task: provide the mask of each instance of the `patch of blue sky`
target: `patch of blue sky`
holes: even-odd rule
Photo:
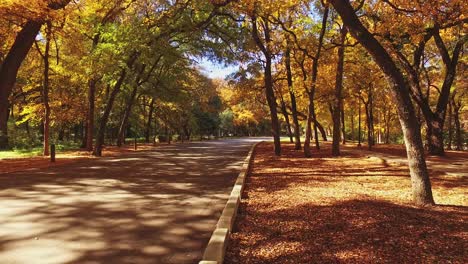
[[[212,79],[224,79],[229,75],[237,71],[239,66],[235,64],[230,65],[226,65],[223,63],[213,62],[206,58],[200,58],[202,59],[197,59],[198,65],[200,66],[202,73]]]

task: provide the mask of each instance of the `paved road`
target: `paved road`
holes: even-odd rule
[[[0,263],[25,263],[29,264],[44,263],[50,264],[63,263],[197,263],[201,256],[227,199],[243,160],[252,144],[261,139],[235,139],[163,146],[156,151],[140,152],[121,157],[84,161],[49,169],[10,174],[0,176]]]

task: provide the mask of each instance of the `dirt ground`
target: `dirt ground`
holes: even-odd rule
[[[440,263],[468,263],[467,249],[468,245],[468,203],[467,198],[468,174],[468,154],[461,152],[449,152],[446,157],[427,157],[435,200],[438,205],[433,207],[419,208],[411,204],[411,184],[405,158],[405,152],[402,146],[379,146],[371,153],[350,144],[343,149],[343,155],[338,158],[331,157],[329,145],[324,145],[320,151],[314,151],[312,159],[304,159],[301,151],[294,151],[292,144],[284,144],[282,157],[274,157],[271,143],[263,143],[257,147],[253,168],[248,178],[234,232],[231,236],[225,263]]]
[[[33,169],[42,169],[67,164],[81,160],[95,158],[90,151],[79,150],[75,150],[73,151],[69,151],[57,152],[56,158],[56,162],[50,162],[50,158],[42,156],[23,158],[11,158],[0,159],[0,175],[3,174],[28,170]],[[125,145],[120,148],[116,146],[108,146],[103,149],[103,157],[114,157],[134,152],[134,145]],[[139,144],[136,151],[153,150],[158,145],[150,144]]]

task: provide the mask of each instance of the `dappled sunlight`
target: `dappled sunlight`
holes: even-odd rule
[[[110,263],[191,263],[199,259],[228,197],[240,168],[241,162],[248,151],[250,143],[240,141],[232,147],[230,143],[216,144],[217,148],[189,149],[187,144],[150,152],[142,152],[116,158],[78,162],[65,166],[25,173],[14,173],[0,177],[0,259],[15,263],[33,263],[37,259],[43,259],[50,263],[99,263],[104,259]],[[173,159],[184,154],[188,159]],[[197,156],[190,160],[192,150]],[[228,156],[223,149],[229,149]]]
[[[289,144],[283,146],[283,156],[275,157],[271,155],[271,146],[263,143],[257,147],[253,170],[248,178],[238,218],[228,251],[227,263],[412,263],[426,262],[430,263],[445,262],[462,263],[465,255],[464,251],[468,235],[465,230],[468,215],[466,195],[467,179],[461,176],[450,176],[439,172],[435,167],[443,168],[444,162],[434,160],[430,166],[435,200],[439,205],[434,207],[420,208],[414,207],[411,198],[411,185],[407,165],[396,163],[390,158],[350,148],[346,148],[342,157],[330,158],[328,144],[319,152],[315,151],[312,159],[304,159],[301,152],[293,150],[293,146]]]

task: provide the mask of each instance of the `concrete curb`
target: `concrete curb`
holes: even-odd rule
[[[204,252],[203,257],[199,264],[221,264],[223,263],[229,236],[232,230],[240,203],[242,192],[244,188],[246,176],[250,169],[253,158],[253,153],[257,145],[263,142],[263,141],[254,144],[251,148],[247,156],[244,161],[240,172],[224,209],[219,219],[215,229]]]

